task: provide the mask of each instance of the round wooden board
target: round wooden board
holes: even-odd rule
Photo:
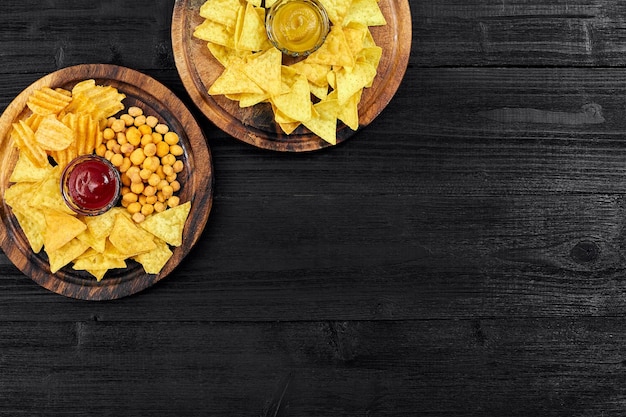
[[[199,14],[199,9],[204,0],[176,0],[172,22],[172,41],[177,69],[185,87],[192,99],[204,114],[218,127],[235,138],[258,147],[278,151],[300,152],[318,150],[332,145],[300,126],[292,135],[285,135],[274,120],[270,104],[261,104],[250,108],[240,109],[237,102],[229,100],[222,96],[209,96],[208,89],[224,69],[208,50],[206,42],[193,37],[194,28],[205,20]],[[359,107],[360,120],[360,129],[371,123],[386,107],[398,89],[407,68],[412,43],[412,24],[408,0],[380,0],[379,6],[387,21],[387,26],[371,27],[372,34],[377,44],[383,48],[383,53],[378,70],[378,74],[371,88],[365,88]],[[343,142],[356,132],[340,123],[337,130],[337,143]]]
[[[191,201],[191,210],[185,226],[182,245],[173,249],[173,255],[158,275],[146,274],[141,266],[133,261],[128,261],[128,268],[109,271],[103,280],[97,282],[95,278],[87,273],[73,270],[70,265],[51,275],[46,252],[33,253],[11,210],[2,199],[0,207],[0,246],[7,256],[21,271],[43,287],[68,297],[90,300],[110,300],[136,293],[154,284],[168,275],[181,262],[198,240],[206,224],[212,204],[214,179],[211,155],[202,131],[185,105],[166,87],[152,78],[130,69],[112,65],[80,65],[59,70],[40,79],[21,92],[9,105],[0,118],[0,195],[4,195],[10,184],[9,179],[19,152],[11,146],[9,139],[12,123],[27,116],[30,112],[26,105],[27,99],[33,91],[46,86],[70,89],[78,82],[87,79],[95,79],[98,85],[111,85],[127,96],[124,100],[125,108],[135,105],[140,106],[147,115],[153,114],[179,134],[185,152],[183,159],[185,166],[184,175],[179,178],[182,186],[179,195],[182,201]]]

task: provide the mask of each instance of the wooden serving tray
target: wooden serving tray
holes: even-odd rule
[[[331,145],[312,133],[304,127],[300,127],[290,135],[285,135],[275,121],[269,104],[260,104],[251,108],[240,109],[238,103],[221,96],[209,96],[208,89],[224,69],[208,50],[206,42],[192,37],[194,28],[205,20],[199,14],[199,9],[204,0],[176,0],[172,20],[172,41],[177,69],[186,89],[197,106],[218,127],[235,138],[258,147],[278,151],[288,151],[297,152],[317,150]],[[359,107],[360,117],[360,130],[371,123],[386,107],[398,89],[407,68],[412,43],[412,27],[410,10],[408,0],[380,0],[379,6],[387,21],[387,26],[372,27],[371,32],[377,44],[383,48],[383,53],[378,70],[378,74],[371,88],[365,88]],[[337,143],[344,141],[356,133],[344,125],[339,123],[337,133]]]
[[[97,282],[95,278],[87,273],[73,270],[69,265],[52,275],[44,250],[37,254],[32,251],[17,221],[3,199],[0,208],[0,246],[7,256],[22,272],[47,289],[69,297],[90,300],[110,300],[133,294],[154,284],[171,273],[196,243],[206,224],[212,204],[214,179],[211,155],[204,136],[197,123],[187,108],[172,92],[159,82],[137,71],[113,65],[80,65],[59,70],[40,79],[21,92],[9,105],[0,118],[0,196],[4,196],[5,190],[10,186],[9,179],[19,153],[10,143],[9,135],[14,122],[28,115],[30,111],[26,106],[27,99],[33,91],[45,86],[71,89],[77,82],[87,79],[95,79],[97,84],[113,86],[126,95],[124,102],[126,108],[136,105],[142,108],[146,114],[153,114],[179,134],[185,153],[182,158],[185,165],[179,195],[182,201],[191,201],[192,207],[184,230],[182,246],[172,249],[173,255],[158,275],[146,274],[141,265],[128,260],[129,268],[109,271],[103,280]]]

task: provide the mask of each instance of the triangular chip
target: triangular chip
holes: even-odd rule
[[[115,215],[115,222],[109,236],[109,240],[118,251],[127,257],[131,257],[143,252],[150,251],[156,247],[153,241],[153,237],[147,232],[138,227],[133,221],[123,214],[119,213]]]
[[[332,26],[324,44],[317,50],[310,55],[307,59],[308,63],[320,64],[338,67],[354,67],[355,59],[347,42],[344,32],[340,26]]]
[[[18,159],[9,179],[10,182],[39,182],[49,176],[53,168],[48,162],[42,167],[35,165],[27,156],[20,152]]]
[[[32,208],[25,210],[21,208],[15,208],[13,212],[34,253],[39,253],[44,245],[44,234],[46,227],[45,217],[42,211]]]
[[[284,114],[293,120],[303,122],[311,118],[311,107],[310,90],[308,80],[304,75],[300,75],[299,77],[292,87],[289,93],[280,95],[272,98],[272,101],[276,107]]]
[[[182,239],[185,223],[191,207],[191,203],[189,201],[185,203],[150,216],[140,224],[140,227],[157,237],[163,240],[173,246],[180,246],[182,243]]]
[[[201,6],[199,12],[200,16],[204,18],[221,24],[228,28],[234,29],[236,20],[237,11],[241,5],[239,0],[206,0]]]
[[[240,33],[236,33],[235,46],[236,50],[255,51],[260,51],[267,47],[269,42],[267,36],[265,26],[265,8],[257,8],[250,3],[248,3],[243,14],[243,19]]]
[[[234,28],[229,28],[222,24],[207,19],[194,29],[193,36],[199,39],[218,44],[231,48],[235,48],[234,39]]]
[[[45,210],[44,214],[46,225],[46,229],[44,233],[44,245],[47,253],[53,252],[65,245],[85,230],[86,226],[82,221],[71,215],[51,210]]]
[[[210,95],[219,95],[243,93],[259,94],[263,94],[264,90],[248,77],[242,70],[243,64],[238,64],[227,67],[211,86],[208,91]]]
[[[342,105],[346,103],[348,99],[368,85],[372,83],[376,75],[376,69],[370,64],[366,62],[360,62],[353,68],[352,72],[349,72],[344,68],[339,69],[336,73],[336,88],[338,95],[339,104]]]
[[[323,6],[327,13],[330,20],[334,25],[341,26],[353,0],[318,0]]]
[[[88,245],[77,239],[73,239],[62,247],[54,251],[49,251],[46,247],[45,249],[49,259],[51,273],[55,273],[63,267],[71,262],[83,253],[88,247]]]
[[[246,63],[243,67],[243,72],[260,87],[271,95],[277,95],[282,92],[281,83],[282,59],[282,53],[274,47],[272,47],[264,52],[258,53],[247,58]]]
[[[336,144],[337,115],[339,106],[337,100],[325,100],[314,105],[315,112],[310,120],[303,122],[304,126],[306,127],[321,138],[332,145]]]
[[[134,257],[133,259],[142,265],[146,273],[151,274],[158,274],[162,269],[173,254],[166,242],[160,239],[156,238],[155,239],[156,248],[148,252],[145,252]]]
[[[346,25],[352,22],[357,22],[369,26],[381,26],[386,25],[386,20],[381,11],[377,0],[353,0],[351,5],[344,19],[343,24]]]

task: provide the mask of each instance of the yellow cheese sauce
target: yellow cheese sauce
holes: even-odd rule
[[[320,9],[318,5],[306,0],[292,0],[280,4],[274,11],[271,21],[270,34],[278,48],[289,53],[304,54],[309,53],[318,48],[322,43],[328,31],[328,21],[324,11]]]

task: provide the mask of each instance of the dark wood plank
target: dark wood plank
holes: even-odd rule
[[[583,318],[575,319],[474,320],[395,322],[348,322],[270,323],[264,324],[192,322],[174,323],[106,323],[87,321],[60,323],[0,323],[1,372],[0,377],[0,413],[8,415],[138,415],[230,416],[234,415],[361,416],[449,416],[488,415],[526,416],[619,415],[626,402],[621,388],[625,382],[623,349],[626,333],[622,318],[606,319]]]

